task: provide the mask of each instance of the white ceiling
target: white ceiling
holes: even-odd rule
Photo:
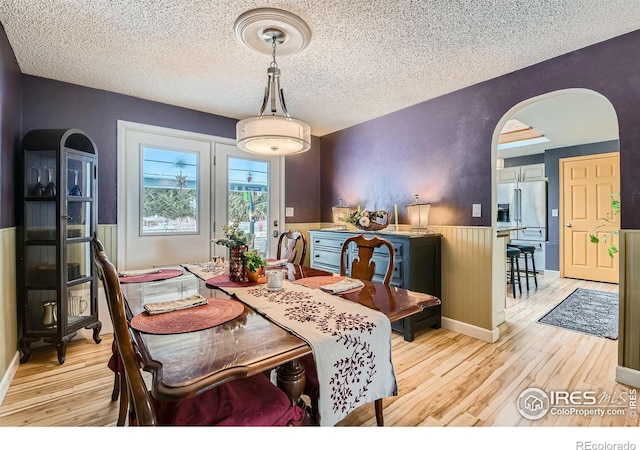
[[[292,116],[308,122],[318,137],[441,95],[640,28],[640,1],[636,0],[421,0],[261,0],[4,0],[0,2],[0,17],[23,73],[106,90],[239,119],[258,114],[270,58],[247,49],[234,36],[234,21],[245,11],[260,7],[273,7],[290,11],[305,20],[313,32],[309,46],[303,52],[278,58],[287,107]],[[521,119],[548,136],[554,122],[546,111],[543,118],[532,109],[521,113]]]

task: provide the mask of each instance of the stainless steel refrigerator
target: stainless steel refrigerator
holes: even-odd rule
[[[546,181],[531,181],[515,183],[498,183],[497,188],[497,196],[498,210],[497,224],[499,229],[518,228],[525,229],[510,232],[511,242],[515,244],[533,245],[537,248],[534,254],[537,272],[543,272],[545,265],[544,244],[548,239],[548,221],[547,214],[548,192]]]

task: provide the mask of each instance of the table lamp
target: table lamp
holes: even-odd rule
[[[351,207],[344,205],[342,199],[339,199],[338,205],[332,207],[332,212],[334,227],[336,229],[346,229],[347,227],[344,221],[349,215],[351,212]]]
[[[424,231],[428,231],[428,218],[431,205],[428,203],[424,203],[420,201],[417,193],[415,196],[414,203],[407,206],[407,208],[411,225],[411,231],[417,231],[415,232]]]

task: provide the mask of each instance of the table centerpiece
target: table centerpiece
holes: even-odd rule
[[[370,232],[383,230],[391,223],[391,212],[380,210],[370,211],[365,209],[361,211],[359,210],[352,212],[345,217],[344,221],[353,224],[357,228],[361,230]]]
[[[247,252],[249,242],[251,235],[240,229],[238,223],[233,223],[230,225],[224,225],[222,226],[225,237],[224,239],[214,239],[214,242],[219,245],[223,245],[229,248],[229,280],[236,282],[244,282],[246,275],[245,252]]]

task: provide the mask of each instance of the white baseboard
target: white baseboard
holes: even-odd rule
[[[640,388],[640,371],[621,366],[616,366],[616,374],[615,378],[616,382],[627,385],[635,387]]]
[[[441,317],[441,326],[446,329],[466,335],[486,342],[493,343],[497,341],[499,337],[499,331],[497,327],[492,330],[486,329],[445,317]]]
[[[544,275],[547,276],[551,277],[555,277],[559,278],[560,277],[560,273],[559,271],[549,270],[544,270]]]
[[[4,399],[17,370],[19,366],[20,353],[17,350],[5,374],[0,382],[0,405],[2,405]]]

